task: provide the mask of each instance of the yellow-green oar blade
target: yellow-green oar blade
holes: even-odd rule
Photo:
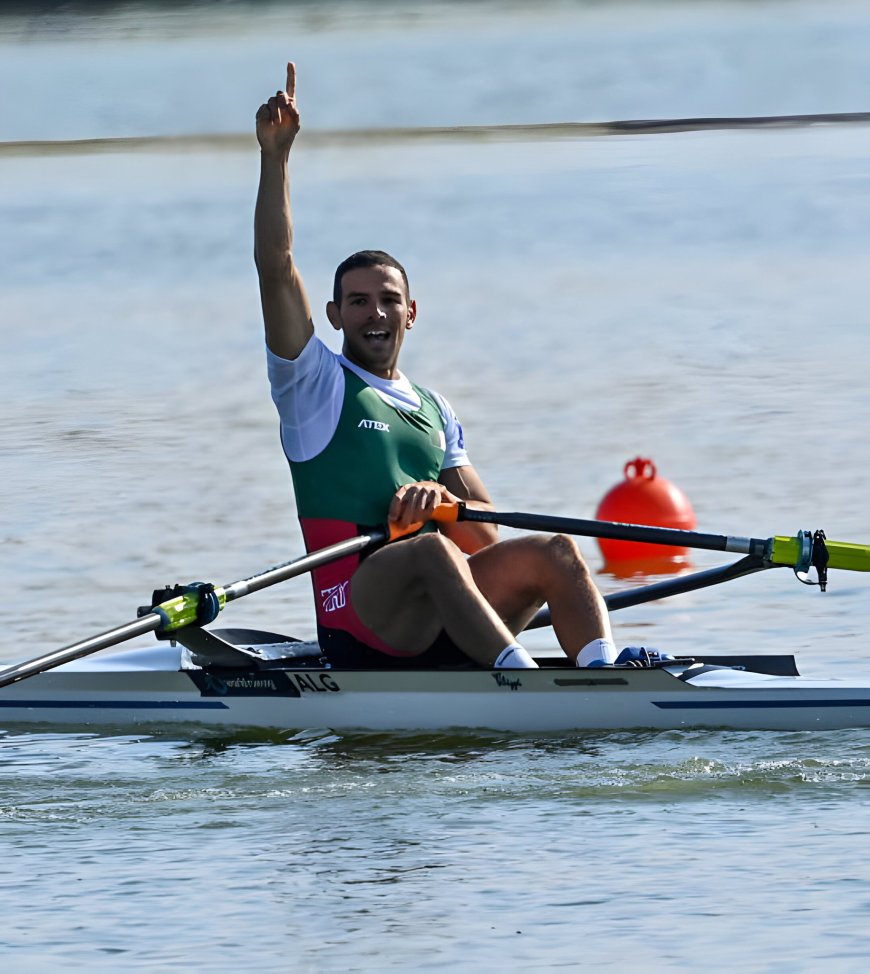
[[[870,545],[854,543],[825,540],[825,545],[828,555],[828,568],[858,571],[870,571]],[[772,563],[793,567],[800,564],[803,545],[802,539],[797,537],[778,537],[773,537],[769,558]]]

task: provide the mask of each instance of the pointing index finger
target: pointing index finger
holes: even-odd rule
[[[286,93],[291,100],[295,99],[296,81],[296,67],[294,62],[288,62],[287,67]]]

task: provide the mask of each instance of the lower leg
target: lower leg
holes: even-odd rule
[[[553,626],[561,647],[573,663],[581,650],[594,642],[599,646],[594,658],[608,658],[607,646],[603,649],[597,641],[602,640],[612,646],[612,634],[606,605],[574,540],[564,535],[547,536],[532,535],[505,541],[483,550],[471,558],[469,563],[480,591],[514,632],[521,632],[544,601],[549,604]]]
[[[576,662],[578,654],[587,646],[591,652],[595,644],[599,649],[598,658],[607,657],[608,649],[613,650],[613,636],[606,605],[575,542],[568,537],[557,535],[549,539],[553,570],[547,579],[548,583],[545,598],[550,608],[553,626],[561,646],[571,661]]]
[[[428,591],[443,628],[452,641],[475,661],[484,665],[529,665],[532,661],[515,640],[514,635],[478,590],[464,557],[460,556],[460,564],[456,564],[457,574],[452,578],[436,572],[434,577],[430,577]]]

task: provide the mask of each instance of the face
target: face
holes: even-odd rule
[[[416,316],[416,303],[409,300],[402,275],[396,268],[380,265],[372,267],[356,268],[345,273],[341,280],[342,298],[340,305],[329,302],[326,312],[332,325],[344,334],[343,353],[351,361],[374,374],[391,379],[395,377],[399,353],[405,333],[412,327]]]

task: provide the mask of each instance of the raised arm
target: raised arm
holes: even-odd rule
[[[261,172],[255,214],[255,261],[258,272],[267,346],[281,358],[296,359],[314,332],[310,306],[305,288],[292,256],[293,229],[289,193],[288,159],[291,147],[300,128],[300,118],[296,100],[296,65],[288,62],[286,89],[278,92],[257,110],[256,131],[261,150]]]

